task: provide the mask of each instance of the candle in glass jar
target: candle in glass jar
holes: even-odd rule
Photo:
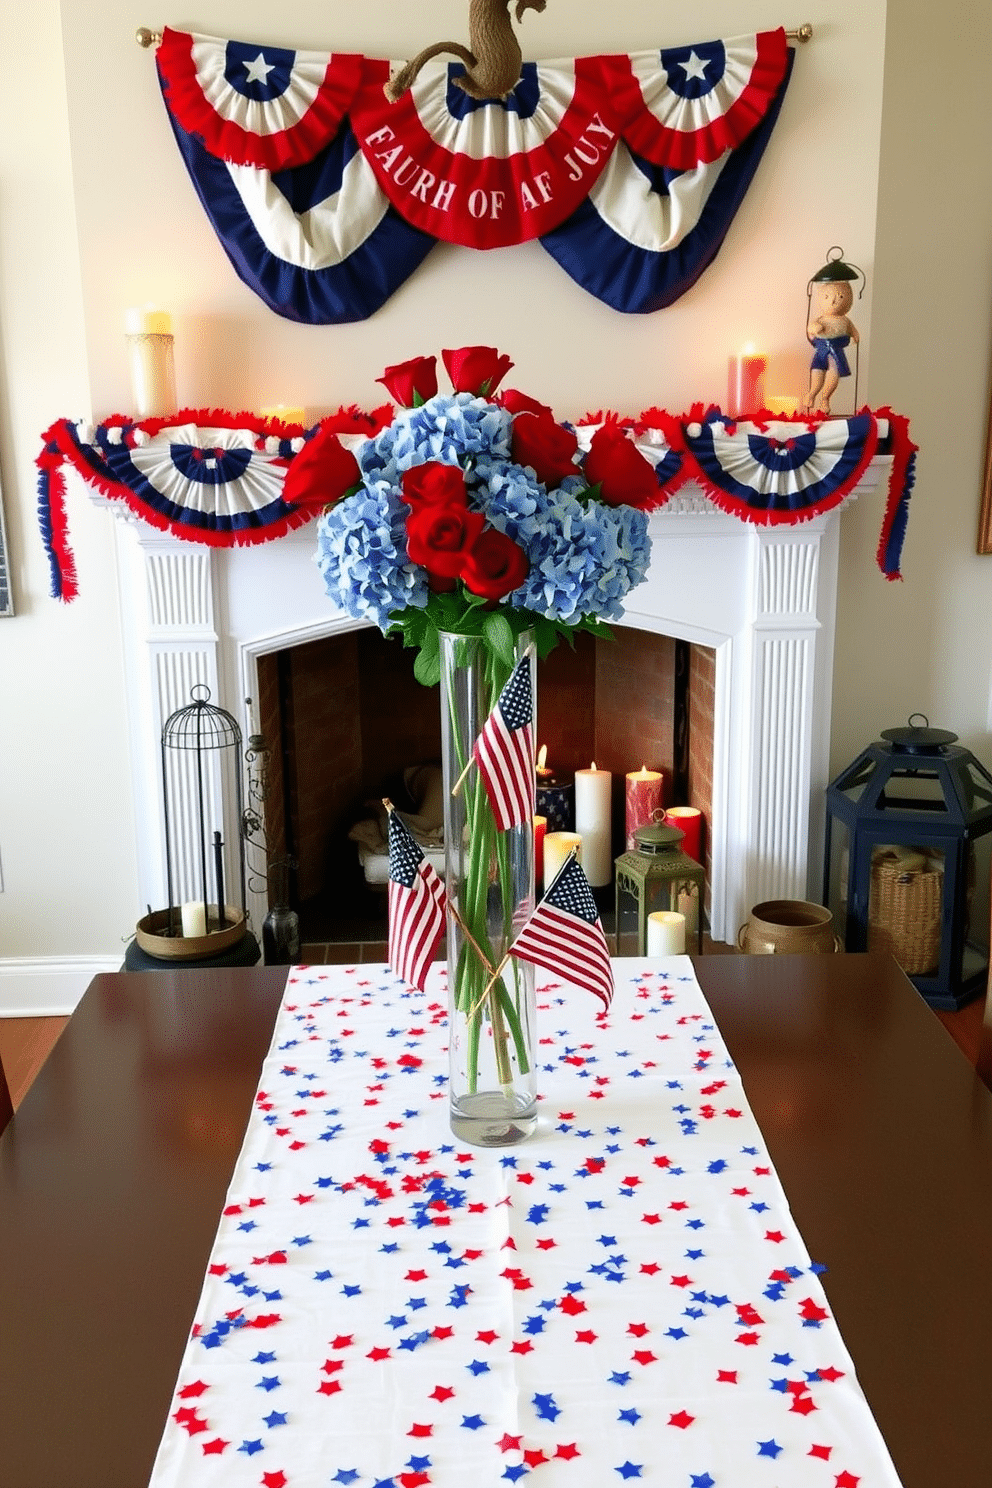
[[[627,773],[625,783],[625,820],[626,846],[628,851],[635,850],[634,834],[638,828],[654,823],[661,808],[663,781],[662,772],[649,770],[643,765],[640,771]]]
[[[608,770],[598,770],[594,761],[589,769],[575,771],[575,830],[581,836],[583,844],[582,862],[585,875],[590,885],[597,888],[611,883],[613,865],[611,819],[612,775]]]
[[[177,412],[171,316],[166,312],[151,307],[128,309],[124,318],[135,412],[142,418],[167,416]]]
[[[753,346],[748,344],[741,353],[730,358],[728,381],[728,405],[725,411],[732,417],[739,418],[755,414],[762,409],[764,400],[764,377],[767,361],[766,357],[755,353]]]
[[[668,911],[650,913],[647,922],[647,955],[652,956],[676,955],[685,953],[686,935],[686,926],[685,917],[680,913]]]
[[[551,886],[554,879],[560,871],[570,854],[574,851],[581,863],[582,858],[583,840],[577,833],[563,832],[551,832],[545,834],[543,852],[543,873],[545,890]]]

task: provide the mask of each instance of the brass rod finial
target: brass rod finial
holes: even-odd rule
[[[794,30],[786,32],[787,38],[795,40],[801,43],[805,43],[811,40],[813,35],[813,24],[806,22]]]
[[[157,47],[162,42],[162,33],[150,29],[146,27],[139,27],[135,34],[135,38],[138,44],[143,48]]]

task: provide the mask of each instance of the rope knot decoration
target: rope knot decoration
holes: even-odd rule
[[[522,54],[509,13],[511,0],[469,0],[469,48],[455,42],[440,42],[427,47],[411,60],[385,85],[387,99],[394,103],[410,88],[426,61],[442,54],[453,54],[465,63],[466,73],[451,80],[472,98],[479,100],[505,98],[521,79]],[[517,23],[521,21],[523,11],[529,8],[543,13],[547,0],[517,0],[515,11]]]

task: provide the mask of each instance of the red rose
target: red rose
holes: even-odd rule
[[[410,560],[424,567],[431,574],[450,579],[457,578],[462,572],[468,551],[477,540],[484,525],[484,517],[461,506],[427,505],[412,512],[407,521],[407,549]]]
[[[400,405],[406,407],[418,406],[434,396],[438,390],[436,367],[436,357],[415,357],[403,363],[386,368],[382,377],[376,380],[384,385],[392,398]]]
[[[523,550],[505,534],[493,528],[487,528],[477,538],[465,559],[462,576],[467,588],[472,592],[496,601],[519,587],[527,576],[529,563]]]
[[[641,508],[648,508],[657,503],[659,498],[659,489],[654,469],[618,424],[606,424],[592,438],[590,449],[584,461],[583,472],[590,485],[601,484],[600,500],[611,506],[626,505]]]
[[[465,505],[466,497],[464,473],[460,467],[431,461],[404,471],[402,478],[402,499],[416,510],[429,505]]]
[[[574,432],[558,424],[550,414],[519,413],[514,420],[512,430],[512,458],[518,464],[532,467],[539,481],[551,489],[556,488],[567,476],[580,474],[573,458],[579,446]]]
[[[467,392],[482,397],[489,396],[514,364],[509,358],[490,347],[477,346],[450,350],[442,350],[442,358],[455,392]]]
[[[354,454],[342,445],[336,434],[321,428],[292,460],[283,484],[283,501],[294,506],[323,506],[334,502],[358,488],[362,483],[362,475]]]
[[[553,416],[553,410],[548,406],[515,389],[508,389],[501,393],[497,400],[503,408],[512,414],[517,414],[523,412]]]

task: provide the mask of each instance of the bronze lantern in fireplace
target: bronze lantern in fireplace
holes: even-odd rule
[[[674,912],[685,915],[687,935],[695,933],[700,953],[702,949],[703,903],[705,888],[705,868],[680,849],[685,833],[670,826],[651,825],[638,828],[635,833],[635,848],[616,859],[615,898],[616,910],[615,941],[617,954],[647,955],[648,951],[648,919],[653,913]]]
[[[988,949],[975,943],[970,922],[976,875],[975,843],[992,831],[992,776],[969,751],[956,746],[956,734],[914,723],[915,714],[907,727],[886,730],[828,785],[823,898],[844,930],[846,951],[889,950],[931,1007],[954,1011],[985,989],[989,967]]]

